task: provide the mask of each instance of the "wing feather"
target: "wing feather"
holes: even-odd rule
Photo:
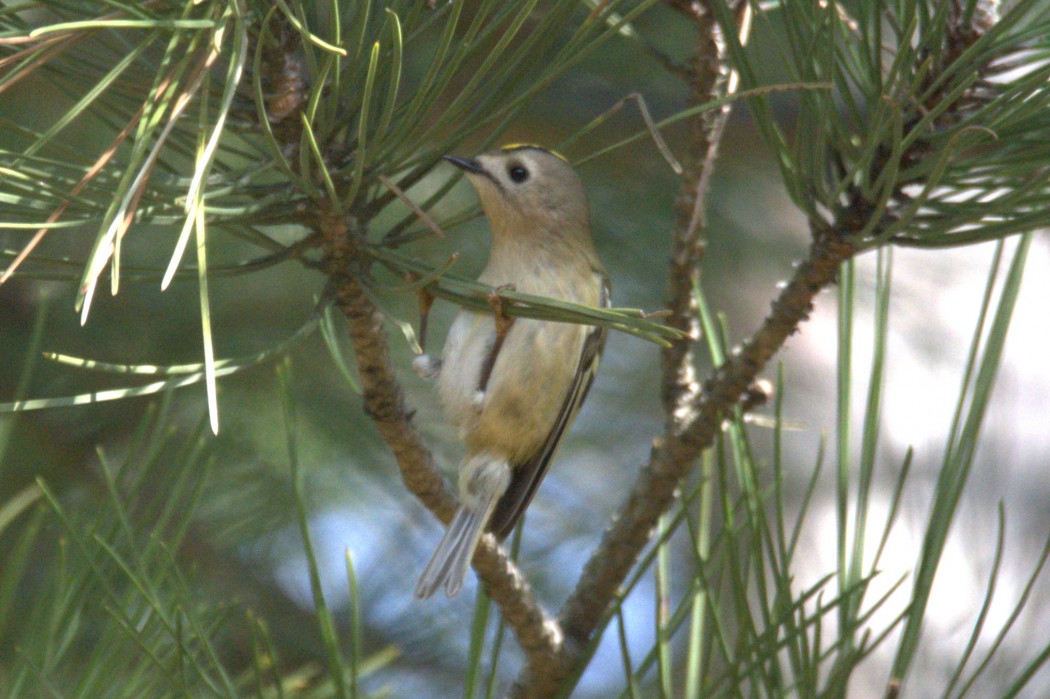
[[[496,506],[487,529],[502,540],[510,534],[533,498],[550,465],[563,437],[587,395],[597,370],[606,337],[606,328],[594,325],[590,330],[584,340],[575,375],[552,429],[539,450],[526,461],[512,465],[512,478],[507,490]],[[600,303],[601,307],[609,307],[611,303],[611,289],[607,278],[603,276]]]

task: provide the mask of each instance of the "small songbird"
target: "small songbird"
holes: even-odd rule
[[[419,374],[436,380],[447,420],[455,426],[468,451],[458,470],[461,505],[415,589],[417,598],[428,598],[441,586],[450,598],[458,594],[481,536],[486,531],[505,539],[527,508],[591,385],[605,341],[604,328],[505,316],[499,303],[498,290],[507,287],[525,293],[594,306],[610,305],[610,284],[592,243],[586,194],[579,176],[561,155],[534,145],[512,145],[468,159],[444,156],[465,173],[477,191],[493,235],[489,261],[477,281],[492,287],[493,313],[461,308],[451,325],[440,362],[422,354],[413,364]]]

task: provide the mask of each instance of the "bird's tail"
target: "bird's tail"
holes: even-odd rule
[[[415,588],[415,596],[419,599],[430,598],[438,588],[443,586],[449,599],[456,596],[462,587],[475,550],[496,505],[506,489],[509,481],[509,467],[504,460],[493,459],[486,454],[473,457],[464,464],[460,476],[463,501]]]

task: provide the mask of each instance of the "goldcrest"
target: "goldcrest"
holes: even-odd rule
[[[606,337],[604,328],[504,316],[494,293],[492,312],[461,308],[450,327],[440,361],[423,354],[413,364],[421,375],[436,379],[445,415],[468,448],[459,470],[458,481],[461,504],[415,590],[417,598],[428,598],[441,586],[450,598],[459,593],[479,540],[486,530],[501,540],[510,533],[533,498],[593,380]],[[478,281],[495,289],[509,287],[521,292],[594,306],[610,305],[610,284],[592,242],[586,193],[578,174],[561,155],[534,145],[511,145],[467,159],[446,155],[448,161],[463,170],[476,190],[493,232],[489,259]]]

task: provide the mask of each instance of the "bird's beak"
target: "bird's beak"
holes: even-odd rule
[[[462,158],[450,155],[444,155],[443,158],[463,170],[468,173],[481,174],[485,172],[481,164],[475,160]]]

